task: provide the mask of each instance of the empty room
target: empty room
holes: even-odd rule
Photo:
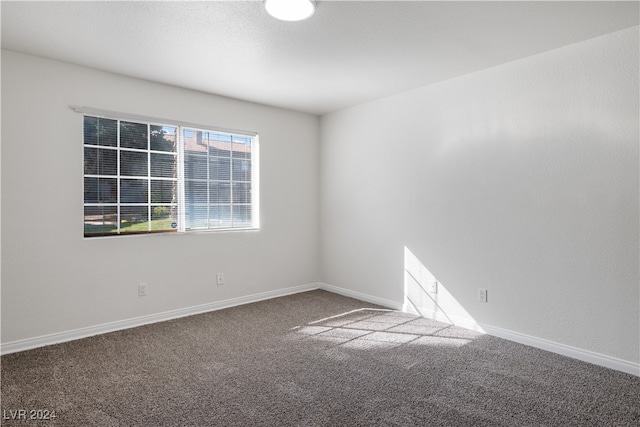
[[[640,3],[636,1],[371,1],[250,0],[244,1],[1,1],[1,425],[68,426],[640,426]]]

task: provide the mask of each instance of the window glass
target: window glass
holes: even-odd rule
[[[148,203],[148,190],[149,180],[145,179],[128,179],[122,178],[120,181],[120,203],[135,203],[137,204]]]
[[[208,185],[206,181],[185,181],[185,198],[187,204],[204,204],[208,203]]]
[[[130,151],[120,150],[120,175],[125,176],[147,176],[148,172],[148,153],[144,152]]]
[[[150,153],[151,177],[159,177],[172,178],[176,177],[177,167],[177,156],[173,154]]]
[[[120,148],[127,148],[145,150],[148,148],[148,125],[145,124],[120,121]]]
[[[94,117],[85,117],[84,124],[84,145],[91,145],[102,146],[117,147],[117,120],[105,119]]]
[[[86,237],[109,235],[117,233],[118,229],[118,224],[117,207],[110,205],[104,205],[102,206],[85,206],[84,211],[84,233]]]
[[[209,182],[209,188],[210,200],[212,204],[231,203],[231,184],[226,182]]]
[[[242,204],[251,203],[251,183],[235,183],[234,181],[232,189],[233,199],[233,203],[238,203]]]
[[[177,181],[169,180],[151,180],[151,204],[162,203],[177,203]]]
[[[151,219],[151,230],[154,231],[162,231],[160,230],[168,231],[176,229],[177,225],[177,207],[172,205],[161,205],[159,206],[155,206],[152,208]]]
[[[84,147],[84,166],[85,174],[100,175],[117,175],[118,165],[118,150],[96,148],[90,147]]]
[[[175,125],[101,118],[85,114],[83,123],[84,137],[84,237],[176,231],[241,228],[252,228],[256,222],[254,184],[254,138],[225,132],[196,129]]]
[[[207,156],[197,155],[185,154],[185,171],[184,173],[185,179],[208,179],[207,168]]]
[[[177,128],[168,126],[151,125],[150,128],[151,132],[150,137],[150,149],[153,151],[176,152],[177,137],[176,139]]]
[[[209,161],[209,171],[210,179],[220,181],[229,181],[231,178],[231,159],[225,158],[211,157]]]
[[[117,203],[118,195],[117,178],[112,178],[84,177],[84,203]]]
[[[209,226],[212,228],[229,228],[232,226],[231,217],[231,205],[213,205],[210,209],[210,215]]]
[[[233,212],[233,225],[236,227],[247,227],[251,225],[252,221],[252,207],[249,205],[235,205]]]
[[[244,159],[237,159],[233,158],[233,181],[240,181],[251,182],[251,164],[250,160]]]
[[[187,210],[185,215],[186,219],[186,225],[187,229],[208,229],[208,206],[201,206],[191,205]]]

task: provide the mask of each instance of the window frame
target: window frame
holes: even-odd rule
[[[85,107],[71,106],[74,111],[82,115],[83,185],[83,212],[86,207],[115,206],[117,227],[114,231],[86,235],[86,213],[84,223],[84,238],[89,239],[160,234],[173,234],[250,231],[260,230],[259,149],[259,137],[257,132],[240,131],[216,126],[202,125],[167,119],[121,113]],[[235,137],[248,138],[251,147],[249,159],[251,170],[250,181],[241,181],[250,183],[251,195],[248,203],[234,203],[233,198],[229,200],[230,211],[229,226],[224,227],[211,227],[210,208],[216,204],[211,202],[209,191],[209,167],[210,150],[206,149],[207,169],[207,227],[187,227],[186,215],[188,208],[186,197],[186,184],[185,169],[186,165],[184,133],[186,129],[217,134],[229,135],[232,145]],[[99,150],[106,148],[99,145],[86,144],[84,122],[86,117],[93,117],[98,119],[115,120],[117,131],[115,147],[109,145],[106,149],[116,151],[116,174],[105,176],[116,180],[117,196],[115,202],[87,202],[84,195],[87,178],[105,178],[104,174],[86,174],[84,162],[87,148]],[[124,176],[121,172],[121,152],[143,152],[147,154],[147,175],[140,178],[147,180],[147,202],[141,204],[122,202],[121,180],[132,178],[128,175]],[[171,203],[153,203],[151,191],[153,179],[172,181],[176,182],[177,227],[173,229],[152,230],[153,206],[175,205]],[[147,218],[149,225],[146,231],[133,231],[121,233],[122,216],[120,207],[124,205],[128,206],[139,205],[148,207]],[[147,149],[137,149],[121,146],[121,121],[147,125]],[[153,126],[170,127],[175,129],[176,150],[171,152],[152,150],[151,137]],[[153,176],[151,169],[152,165],[151,156],[158,153],[165,154],[171,153],[176,156],[176,179]],[[232,214],[234,205],[250,206],[250,225],[234,226]],[[229,155],[229,185],[233,188],[233,153]]]

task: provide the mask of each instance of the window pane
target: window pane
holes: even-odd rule
[[[208,203],[208,186],[207,182],[197,181],[185,181],[185,195],[186,203],[190,204],[197,203]]]
[[[231,227],[231,206],[229,205],[219,206],[215,205],[210,207],[209,227],[214,228],[227,228]]]
[[[188,206],[187,208],[185,217],[186,221],[186,229],[206,229],[208,226],[208,206]]]
[[[211,204],[230,203],[231,201],[231,184],[229,183],[209,182],[210,202]]]
[[[90,148],[84,147],[84,175],[98,175],[98,150],[94,148]]]
[[[242,136],[233,136],[233,157],[236,158],[247,158],[247,159],[251,158],[251,138]]]
[[[177,181],[159,180],[151,180],[151,203],[177,203]]]
[[[95,117],[84,116],[84,144],[115,147],[117,146],[117,120],[103,119]]]
[[[209,179],[213,180],[224,181],[229,181],[231,176],[230,159],[226,158],[221,158],[213,157],[209,159],[210,175]]]
[[[223,157],[230,157],[231,153],[231,135],[213,132],[209,132],[208,135],[209,151],[210,155],[214,156]]]
[[[177,206],[173,205],[173,206],[166,205],[168,206],[156,206],[152,207],[152,215],[151,230],[157,231],[160,230],[177,230]]]
[[[141,149],[145,150],[148,149],[148,133],[147,135],[148,128],[146,124],[136,123],[121,121],[120,124],[120,148],[126,148]]]
[[[174,127],[151,125],[150,148],[152,150],[157,151],[176,152],[176,135],[177,129]]]
[[[252,224],[252,220],[251,215],[252,211],[250,205],[234,205],[233,210],[233,227],[250,227]]]
[[[84,177],[84,203],[117,203],[117,178],[104,178]]]
[[[120,233],[147,232],[149,228],[148,207],[146,206],[121,206],[120,211]]]
[[[237,159],[233,158],[233,181],[251,181],[251,163],[249,160]]]
[[[233,203],[251,203],[251,183],[233,183]]]
[[[185,154],[189,154],[193,153],[200,154],[206,154],[207,150],[207,140],[203,138],[203,132],[190,129],[184,129],[183,134],[184,146],[184,150]]]
[[[171,154],[167,154],[151,153],[151,176],[156,177],[161,177],[172,178],[176,177],[177,161],[177,156]]]
[[[86,147],[84,149],[84,175],[117,175],[117,150],[92,148]]]
[[[206,156],[190,155],[185,155],[185,179],[207,179],[207,160]]]
[[[127,151],[122,150],[120,153],[120,175],[125,176],[147,176],[148,166],[148,153]]]
[[[85,237],[109,235],[107,234],[117,233],[117,206],[86,206],[84,209],[84,233]]]
[[[121,203],[148,203],[148,180],[144,179],[120,179],[120,199]]]

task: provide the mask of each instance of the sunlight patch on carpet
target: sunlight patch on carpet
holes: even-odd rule
[[[388,349],[402,345],[454,348],[464,346],[483,334],[434,320],[399,311],[374,309],[359,309],[311,322],[307,325],[294,327],[290,335],[299,340],[313,340],[325,346],[364,350],[377,349]]]

